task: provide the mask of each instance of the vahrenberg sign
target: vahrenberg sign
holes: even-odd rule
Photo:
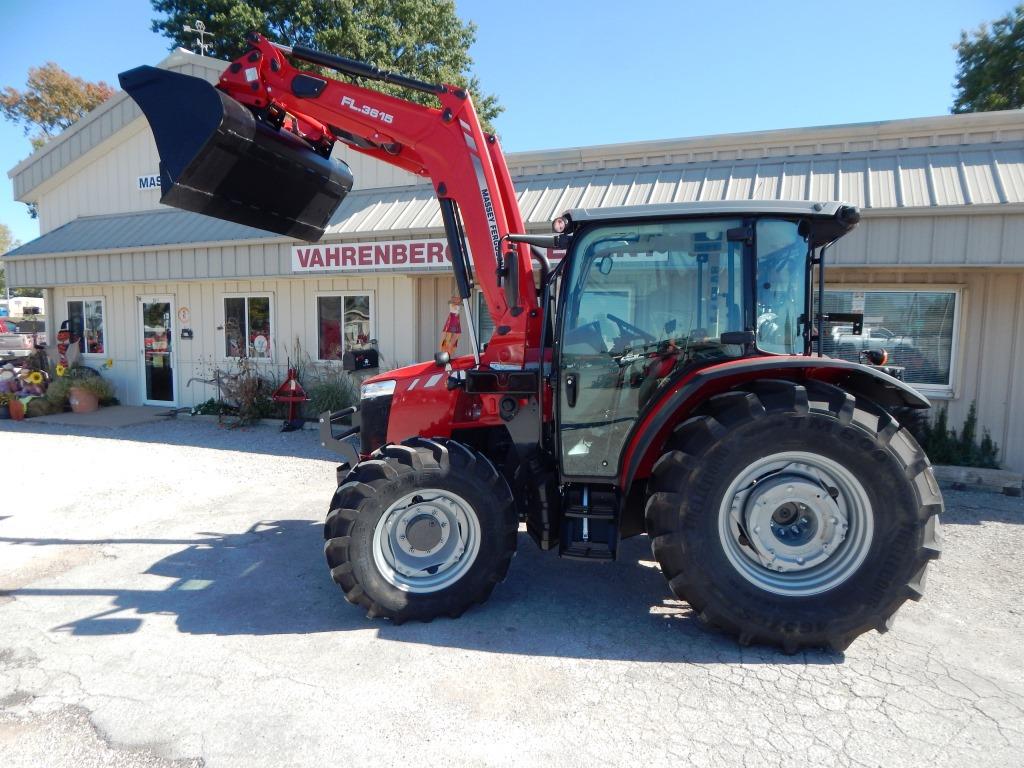
[[[444,268],[451,265],[450,250],[445,239],[426,239],[338,244],[300,245],[292,246],[291,253],[292,273],[304,273],[341,272],[375,270],[412,271]],[[553,262],[562,259],[565,251],[548,249],[547,255]]]
[[[343,272],[361,270],[385,270],[406,271],[443,268],[450,265],[450,251],[444,239],[429,239],[337,244],[301,245],[291,247],[292,273]]]

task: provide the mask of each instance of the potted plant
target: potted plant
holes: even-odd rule
[[[101,401],[112,399],[114,392],[112,385],[99,375],[77,378],[71,383],[68,394],[68,401],[74,413],[85,413],[94,411],[98,408]]]

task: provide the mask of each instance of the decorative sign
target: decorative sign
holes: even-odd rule
[[[186,306],[182,306],[177,311],[177,317],[181,325],[186,326],[190,325],[190,309]]]
[[[139,176],[137,180],[137,189],[141,191],[146,190],[161,190],[161,178],[159,174],[153,175]]]

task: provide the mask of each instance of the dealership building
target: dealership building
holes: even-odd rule
[[[16,199],[37,205],[41,236],[3,256],[10,285],[44,288],[51,336],[63,320],[80,331],[85,362],[105,365],[123,403],[189,406],[213,396],[211,387],[191,380],[231,366],[242,356],[281,370],[298,349],[330,365],[376,338],[383,365],[391,367],[433,357],[455,285],[447,266],[439,208],[429,182],[344,149],[335,151],[351,165],[356,182],[320,243],[310,244],[159,205],[158,155],[147,123],[132,100],[120,92],[10,171]],[[999,445],[1005,466],[1024,472],[1024,112],[1008,111],[515,153],[508,157],[525,222],[531,232],[549,232],[551,219],[571,208],[711,200],[842,200],[862,207],[862,224],[829,251],[827,307],[865,313],[865,336],[857,338],[837,327],[828,338],[838,354],[885,346],[910,380],[935,402],[948,404],[951,424],[961,424],[971,403],[976,401],[980,423]],[[215,81],[226,64],[178,49],[159,66]],[[476,312],[481,337],[490,335],[485,311]]]

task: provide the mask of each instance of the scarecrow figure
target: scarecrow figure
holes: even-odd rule
[[[440,350],[449,354],[450,357],[454,357],[455,353],[461,333],[461,327],[459,314],[460,308],[460,298],[457,296],[451,296],[449,303],[450,313],[444,325],[440,343]]]

